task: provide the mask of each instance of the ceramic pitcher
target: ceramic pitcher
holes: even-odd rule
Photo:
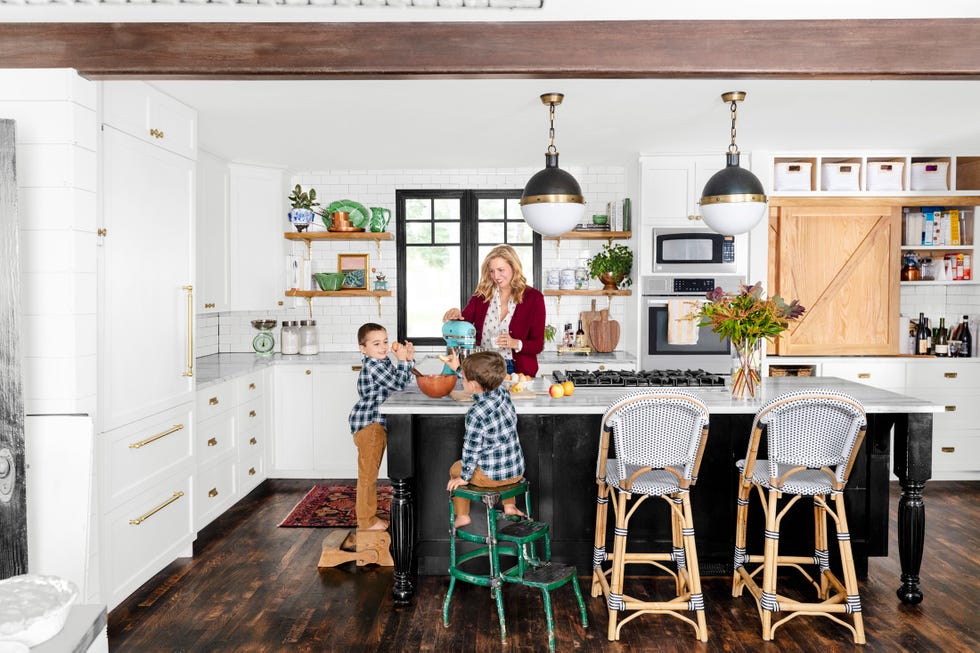
[[[370,230],[373,232],[384,232],[390,220],[391,212],[388,208],[372,207],[370,209],[372,215],[370,222]]]

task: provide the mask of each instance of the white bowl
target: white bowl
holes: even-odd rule
[[[30,647],[42,643],[60,632],[67,618],[71,606],[78,594],[76,586],[68,580],[57,577],[26,574],[0,580],[0,641],[18,642]]]

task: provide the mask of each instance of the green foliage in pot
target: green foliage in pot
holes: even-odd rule
[[[556,336],[557,330],[555,326],[550,324],[545,326],[544,333],[545,341],[549,343],[554,341]]]
[[[297,184],[288,198],[291,203],[291,208],[296,209],[306,209],[313,210],[320,205],[316,200],[317,195],[314,188],[310,188],[308,192],[303,191],[301,185]]]
[[[626,287],[631,285],[632,281],[629,277],[633,262],[633,253],[631,249],[622,244],[611,245],[607,243],[600,252],[593,256],[588,261],[589,272],[592,278],[599,278],[603,273],[624,277],[619,286]]]

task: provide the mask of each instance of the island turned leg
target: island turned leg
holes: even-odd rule
[[[920,578],[919,574],[924,547],[925,525],[925,508],[923,497],[924,484],[931,476],[932,430],[932,413],[916,413],[907,415],[905,419],[895,421],[895,442],[894,471],[899,478],[902,491],[898,506],[898,538],[902,584],[896,594],[903,603],[918,604],[924,599],[919,586]]]
[[[390,532],[392,540],[392,556],[394,563],[394,580],[392,592],[395,603],[408,603],[414,595],[414,586],[411,575],[412,560],[414,545],[414,500],[409,479],[401,478],[392,478],[392,491]]]

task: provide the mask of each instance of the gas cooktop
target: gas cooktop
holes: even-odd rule
[[[590,371],[578,370],[557,370],[552,374],[556,382],[571,381],[577,386],[644,387],[699,386],[711,386],[724,387],[726,376],[706,372],[699,370],[651,370],[647,371],[615,370]]]

